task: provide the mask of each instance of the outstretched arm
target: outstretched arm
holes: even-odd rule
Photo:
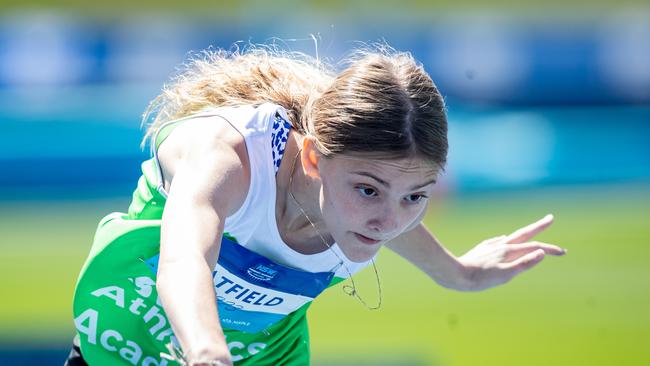
[[[565,255],[566,250],[554,245],[530,240],[550,225],[553,220],[552,215],[548,215],[542,219],[525,227],[519,229],[509,235],[500,236],[483,241],[464,255],[457,258],[441,245],[431,233],[421,224],[406,232],[387,244],[389,248],[415,265],[441,285],[448,288],[464,291],[478,291],[499,285],[507,282],[520,273],[533,267],[541,261],[545,255]]]
[[[237,210],[245,197],[249,182],[243,138],[226,123],[209,123],[214,121],[195,120],[186,122],[175,130],[174,140],[166,142],[168,150],[161,150],[161,162],[170,183],[169,194],[162,219],[161,246],[157,285],[159,296],[174,331],[189,363],[200,361],[217,360],[226,365],[231,365],[231,358],[218,316],[212,272],[218,257],[225,218]],[[182,148],[175,149],[180,144]]]

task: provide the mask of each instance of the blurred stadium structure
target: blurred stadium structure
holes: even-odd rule
[[[374,24],[336,25],[322,33],[320,56],[338,59],[342,52],[353,47],[352,40],[364,41],[385,38],[398,49],[410,50],[422,61],[448,97],[474,102],[511,104],[650,103],[650,47],[647,41],[650,37],[650,25],[647,13],[621,13],[604,19],[576,22],[521,19],[483,15],[432,18],[430,22],[397,25],[381,18]],[[206,20],[201,21],[165,16],[137,16],[104,23],[50,14],[26,13],[15,17],[3,16],[0,31],[0,87],[9,88],[44,86],[150,83],[160,84],[183,61],[187,52],[200,50],[211,45],[228,48],[236,41],[269,42],[271,35],[288,35],[284,43],[281,38],[275,41],[314,55],[314,48],[307,35],[322,26],[293,25],[290,32],[286,24],[265,23],[249,26]],[[303,37],[300,42],[287,41],[297,36]]]
[[[318,24],[305,21],[292,25],[258,21],[252,26],[211,20],[165,16],[132,16],[115,20],[86,20],[55,13],[25,12],[0,17],[0,123],[5,136],[0,148],[0,183],[6,196],[37,186],[39,193],[65,192],[69,186],[91,190],[131,184],[138,175],[137,162],[147,155],[138,150],[140,114],[155,94],[189,55],[210,46],[230,49],[237,40],[239,45],[274,42],[282,47],[337,61],[360,41],[386,40],[397,49],[411,51],[424,65],[447,98],[451,125],[451,151],[447,180],[452,189],[468,190],[554,183],[575,183],[601,181],[640,180],[650,179],[650,122],[650,16],[644,12],[620,12],[590,20],[547,20],[485,15],[449,16],[397,26],[387,18],[373,23]],[[310,31],[319,35],[318,50],[309,36]]]

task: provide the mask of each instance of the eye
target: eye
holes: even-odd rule
[[[427,196],[420,194],[412,194],[405,197],[405,200],[410,203],[418,203],[427,198]]]
[[[370,187],[364,186],[358,186],[356,188],[362,197],[373,197],[377,195],[377,193],[375,189]]]

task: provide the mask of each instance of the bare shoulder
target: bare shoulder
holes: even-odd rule
[[[170,195],[174,194],[190,195],[192,199],[205,199],[211,202],[228,200],[228,208],[226,214],[234,213],[241,205],[245,199],[250,182],[250,174],[249,161],[244,137],[226,120],[217,116],[190,119],[177,126],[174,130],[159,147],[158,154],[166,189]]]

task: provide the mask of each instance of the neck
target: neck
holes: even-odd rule
[[[282,240],[293,249],[304,254],[315,254],[326,250],[333,242],[323,223],[319,204],[320,190],[320,181],[305,175],[300,159],[300,147],[302,140],[301,136],[292,131],[289,136],[280,168],[277,175],[276,200],[276,221]]]

